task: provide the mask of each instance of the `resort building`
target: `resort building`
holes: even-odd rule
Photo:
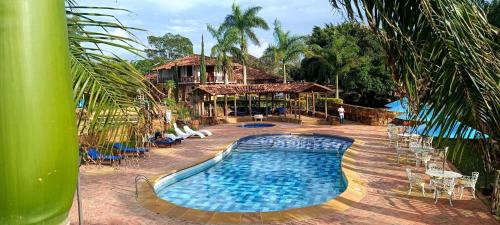
[[[154,68],[153,70],[158,72],[157,76],[153,77],[153,81],[161,91],[162,90],[161,86],[169,80],[174,80],[177,73],[179,77],[178,85],[179,89],[179,100],[184,101],[190,101],[190,93],[198,87],[201,83],[200,55],[195,54],[171,61],[163,65]],[[282,82],[282,78],[271,75],[255,68],[247,67],[247,84],[277,83]],[[216,59],[209,57],[205,57],[205,61],[207,78],[207,85],[224,84],[224,76],[222,72],[216,70]],[[229,84],[243,84],[243,68],[241,64],[233,63],[233,69],[232,74],[229,78]]]

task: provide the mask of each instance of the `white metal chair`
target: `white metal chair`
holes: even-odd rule
[[[406,168],[406,171],[409,183],[409,189],[408,194],[411,194],[413,186],[415,185],[421,187],[423,197],[424,195],[425,197],[425,182],[423,178],[419,175],[412,172],[410,168]]]
[[[465,188],[469,188],[471,189],[471,193],[474,199],[476,198],[475,193],[475,187],[479,176],[479,172],[474,172],[473,171],[472,176],[462,176],[462,178],[460,178],[460,191],[461,191],[460,195],[460,199],[462,199],[464,190]]]
[[[455,188],[455,178],[442,178],[444,179],[436,180],[433,185],[434,191],[435,204],[437,204],[440,194],[444,192],[448,195],[449,202],[452,207],[453,205],[452,201],[453,199]]]
[[[408,146],[408,142],[404,139],[399,139],[396,143],[396,148],[397,158],[398,166],[400,163],[400,159],[403,154],[406,158],[406,161],[409,162],[410,160],[410,155],[411,151]]]

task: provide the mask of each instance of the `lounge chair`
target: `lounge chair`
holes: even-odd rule
[[[192,135],[184,133],[183,131],[179,129],[176,123],[173,123],[174,129],[175,132],[177,137],[180,137],[184,139],[191,137]]]
[[[166,134],[164,136],[171,139],[175,142],[178,143],[182,143],[180,142],[186,138],[176,136],[176,135],[168,133],[164,133]]]
[[[160,147],[163,146],[167,146],[171,147],[173,143],[174,145],[175,141],[169,138],[164,139],[166,140],[157,140],[154,142],[156,146]]]
[[[186,126],[183,127],[186,132],[188,133],[192,133],[199,132],[206,136],[211,136],[214,134],[208,130],[201,130],[195,131],[191,129],[191,128],[186,125]]]
[[[88,158],[95,163],[98,161],[102,160],[103,161],[107,161],[111,162],[111,165],[113,165],[117,160],[119,165],[120,164],[122,159],[124,159],[125,158],[121,155],[114,155],[102,154],[98,152],[96,148],[89,148],[87,151]]]
[[[201,138],[205,138],[205,134],[202,133],[197,131],[193,131],[193,130],[186,126],[184,126],[184,130],[186,134],[190,134],[192,136],[197,136]]]
[[[185,132],[181,130],[177,127],[176,123],[174,123],[174,130],[176,134],[178,137],[187,138],[191,137],[196,134],[193,134],[185,133]],[[200,137],[200,138],[204,138],[205,136],[203,135],[201,136]]]
[[[120,152],[125,153],[135,153],[140,155],[145,153],[149,151],[149,149],[145,148],[138,148],[126,147],[126,145],[124,144],[118,143],[114,143],[113,148],[120,150]]]

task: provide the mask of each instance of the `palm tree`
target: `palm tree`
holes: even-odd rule
[[[287,81],[286,69],[286,65],[293,62],[297,62],[299,60],[305,49],[305,45],[303,41],[303,37],[291,35],[290,31],[284,31],[281,25],[278,20],[274,20],[274,36],[276,40],[276,45],[271,45],[266,49],[264,53],[264,57],[268,57],[273,59],[275,63],[280,64],[283,72],[283,82],[286,83]]]
[[[351,19],[360,18],[366,20],[371,28],[377,35],[386,53],[387,61],[392,73],[393,79],[401,86],[401,92],[408,95],[414,104],[413,108],[423,105],[430,107],[429,112],[440,112],[433,114],[428,128],[438,124],[442,125],[442,131],[450,130],[454,125],[453,121],[458,118],[465,124],[476,128],[489,135],[491,143],[498,142],[500,138],[500,92],[499,88],[500,60],[500,46],[494,41],[499,39],[498,30],[489,24],[484,13],[472,0],[423,0],[409,1],[387,0],[382,1],[374,0],[329,0],[334,7],[343,7]],[[494,157],[494,150],[490,151],[486,148],[482,148],[482,155],[491,170],[491,161]],[[465,132],[466,126],[460,126],[458,134]],[[446,132],[441,132],[439,140],[443,138]]]
[[[227,15],[224,22],[222,26],[226,28],[235,28],[238,32],[240,48],[243,57],[240,59],[242,63],[243,67],[243,80],[244,84],[247,84],[247,72],[246,68],[248,49],[247,38],[255,45],[260,46],[260,42],[253,30],[255,28],[260,28],[266,30],[270,29],[267,24],[263,18],[257,16],[258,12],[263,8],[261,7],[250,7],[243,11],[241,9],[236,3],[233,3],[232,8],[232,14]]]
[[[241,58],[241,51],[236,46],[239,37],[236,29],[232,28],[227,29],[221,25],[219,28],[215,28],[208,24],[207,28],[210,34],[215,38],[217,43],[212,47],[211,52],[211,56],[216,58],[217,63],[216,67],[217,71],[222,72],[224,77],[224,83],[227,84],[229,83],[229,79],[232,75],[232,71],[233,57],[237,58]]]
[[[331,44],[323,48],[318,45],[311,45],[307,52],[310,58],[313,58],[311,69],[315,70],[317,73],[323,76],[327,76],[327,81],[331,75],[335,75],[336,81],[336,98],[339,98],[339,77],[341,74],[345,74],[349,72],[351,68],[356,67],[359,58],[355,58],[359,52],[359,48],[354,40],[350,40],[345,36],[334,36]]]

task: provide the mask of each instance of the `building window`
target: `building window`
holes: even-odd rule
[[[193,76],[193,67],[192,66],[188,66],[186,69],[187,76]]]

